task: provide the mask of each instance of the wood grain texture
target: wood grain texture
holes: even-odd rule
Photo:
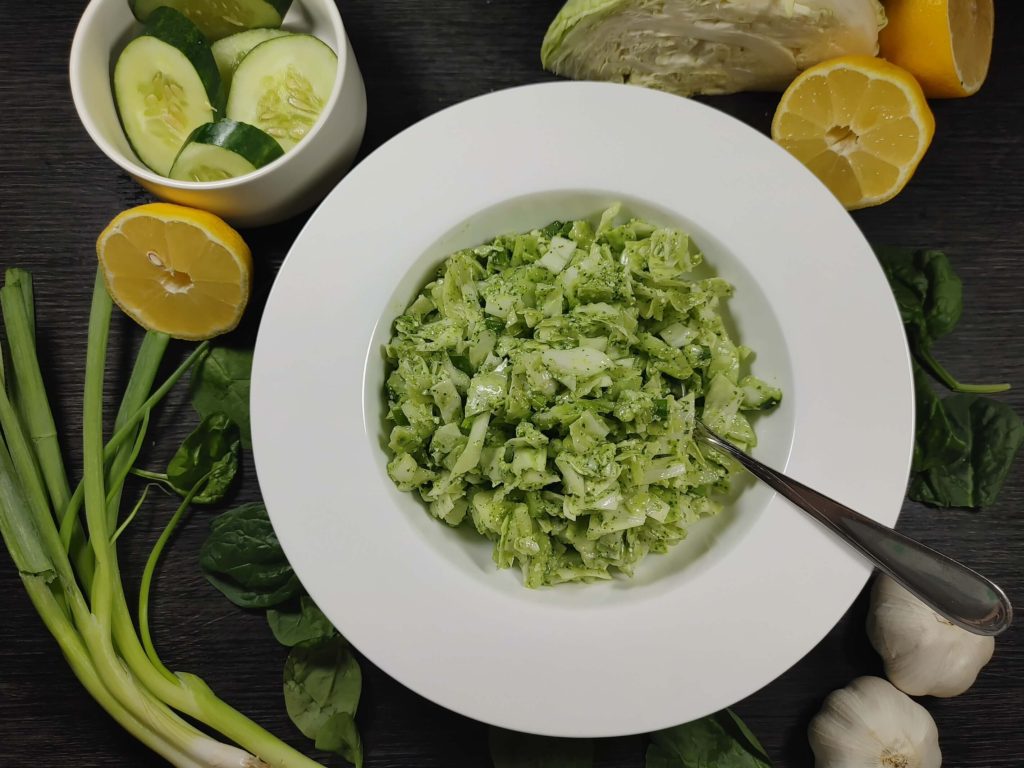
[[[7,3],[0,50],[0,140],[0,267],[20,265],[34,271],[38,292],[40,350],[71,467],[78,466],[82,374],[95,236],[114,214],[149,198],[92,145],[74,114],[66,72],[69,45],[83,2]],[[938,127],[934,143],[912,183],[896,200],[854,216],[872,242],[939,247],[949,252],[965,282],[966,314],[956,334],[940,345],[941,358],[963,379],[1010,380],[1015,387],[1005,400],[1024,412],[1024,351],[1021,262],[1024,233],[1024,68],[1018,37],[1024,30],[1024,6],[1009,0],[1000,3],[991,78],[973,99],[933,103]],[[363,155],[408,125],[448,105],[495,89],[553,79],[538,68],[539,42],[558,0],[347,0],[340,5],[367,84],[370,114]],[[7,556],[0,561],[0,764],[6,768],[69,765],[105,767],[160,765],[159,761],[119,729],[76,683],[32,609]],[[201,512],[173,543],[159,577],[154,608],[155,638],[170,667],[198,672],[232,704],[298,747],[308,746],[285,716],[280,681],[285,652],[274,643],[261,614],[238,612],[202,581],[196,555],[207,525]],[[778,766],[808,766],[812,762],[805,736],[806,724],[826,694],[857,676],[882,671],[863,630],[867,602],[862,594],[839,624],[798,665],[736,707],[762,740]],[[437,707],[365,663],[365,694],[359,715],[370,768],[480,768],[488,765],[485,727]],[[956,700],[925,700],[939,726],[946,765],[962,768],[1011,768],[1024,763],[1024,644],[1020,620],[998,643],[995,657],[972,690]],[[936,511],[907,503],[899,528],[973,565],[1001,583],[1015,601],[1024,606],[1024,477],[1019,459],[997,505],[980,512]],[[148,447],[143,462],[159,467],[195,421],[184,392],[176,392],[150,432],[162,440]],[[305,218],[245,234],[256,247],[260,299]],[[173,507],[171,499],[158,499],[131,529],[120,548],[129,573],[139,574],[144,556]],[[706,101],[766,132],[777,96],[749,94]],[[642,737],[601,741],[597,751],[600,768],[639,768],[643,762]],[[123,318],[115,324],[113,341],[122,368],[140,334]],[[247,463],[236,502],[258,498],[254,473]],[[252,340],[256,312],[238,338]],[[110,402],[124,379],[109,381]],[[185,347],[173,347],[171,359],[180,359]]]

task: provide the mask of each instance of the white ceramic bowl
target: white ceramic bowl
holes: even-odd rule
[[[757,420],[757,457],[886,524],[895,524],[904,494],[913,438],[913,397],[910,359],[897,308],[877,259],[849,215],[814,176],[776,143],[730,117],[700,103],[641,88],[597,83],[554,83],[494,92],[434,114],[380,147],[345,178],[311,218],[281,267],[263,315],[254,358],[251,401],[254,455],[264,500],[285,552],[310,595],[342,633],[376,665],[420,694],[470,717],[516,730],[559,736],[608,736],[649,731],[685,722],[733,704],[771,681],[813,648],[848,608],[871,574],[869,563],[765,486],[746,479],[723,513],[692,526],[686,541],[641,563],[633,579],[525,590],[518,570],[496,570],[487,540],[434,520],[416,496],[398,491],[387,475],[383,347],[398,316],[446,254],[503,233],[596,213],[617,199],[629,214],[687,229],[705,253],[709,267],[736,287],[727,307],[740,341],[756,350],[753,373],[779,383],[785,392],[779,408]]]
[[[239,226],[259,226],[283,220],[317,203],[350,167],[363,137],[366,114],[366,99],[362,77],[334,0],[294,0],[282,26],[286,29],[313,33],[338,53],[339,69],[332,93],[318,123],[301,143],[277,160],[245,176],[213,182],[190,182],[168,179],[149,169],[137,158],[125,136],[116,109],[111,86],[111,73],[118,54],[141,29],[124,0],[92,0],[81,18],[72,45],[70,61],[70,81],[77,112],[90,137],[105,154],[154,195],[168,201],[208,210]]]

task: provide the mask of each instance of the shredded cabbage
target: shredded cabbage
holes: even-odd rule
[[[683,95],[728,93],[746,90],[783,90],[801,70],[822,61],[846,54],[876,55],[879,31],[885,24],[884,10],[878,0],[569,0],[552,22],[542,43],[541,60],[546,69],[571,78],[629,83],[656,88]]]
[[[386,353],[391,371],[387,379],[390,461],[387,472],[402,491],[417,491],[434,516],[453,526],[470,525],[494,542],[494,562],[503,569],[519,564],[527,587],[610,578],[616,571],[628,575],[648,552],[663,552],[686,536],[687,524],[721,510],[716,495],[726,490],[734,465],[718,453],[702,449],[692,436],[697,413],[712,429],[745,449],[756,443],[748,412],[772,407],[782,398],[779,389],[741,371],[750,351],[730,340],[719,311],[732,286],[720,278],[697,279],[689,274],[703,260],[699,248],[684,232],[632,219],[617,226],[618,205],[605,212],[596,228],[586,221],[557,222],[524,234],[499,236],[489,243],[449,255],[433,280],[397,319]]]

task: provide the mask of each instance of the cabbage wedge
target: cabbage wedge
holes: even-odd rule
[[[552,22],[542,43],[541,56],[543,67],[569,78],[635,84],[683,95],[783,90],[799,72],[821,61],[848,54],[876,55],[878,48],[878,32],[885,24],[884,10],[878,0],[569,0]]]

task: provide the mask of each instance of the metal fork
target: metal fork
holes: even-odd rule
[[[694,436],[734,459],[750,472],[847,542],[875,565],[939,614],[958,626],[978,635],[998,635],[1010,626],[1012,619],[1012,606],[1002,589],[988,579],[958,562],[888,527],[876,522],[753,458],[715,433],[698,419]]]

